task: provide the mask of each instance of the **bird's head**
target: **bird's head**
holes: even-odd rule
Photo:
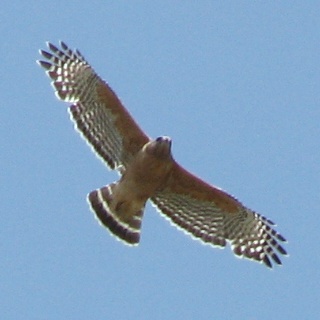
[[[171,145],[172,141],[170,137],[166,136],[162,136],[148,142],[145,146],[145,150],[147,153],[159,158],[165,159],[171,157]]]

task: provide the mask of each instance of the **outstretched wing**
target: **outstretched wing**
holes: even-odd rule
[[[123,165],[125,167],[130,159],[149,139],[138,126],[112,90],[95,72],[78,50],[72,51],[65,43],[61,42],[61,48],[58,48],[50,43],[47,43],[50,52],[40,50],[40,53],[47,61],[38,61],[52,80],[52,84],[56,91],[58,98],[64,101],[73,103],[69,109],[71,117],[74,122],[76,127],[97,153],[112,169],[120,169]]]
[[[223,191],[204,182],[175,163],[171,178],[165,189],[157,193],[151,200],[164,215],[185,232],[202,241],[209,244],[224,247],[229,241],[235,254],[241,256],[261,262],[265,263],[268,267],[272,267],[271,259],[277,264],[281,264],[278,253],[286,255],[286,251],[279,243],[286,241],[282,236],[273,229],[274,224],[269,220],[245,207],[237,200]]]

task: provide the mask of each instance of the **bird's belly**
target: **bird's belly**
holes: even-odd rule
[[[136,163],[130,167],[128,167],[120,182],[124,190],[133,194],[137,197],[142,198],[148,198],[152,197],[157,190],[162,187],[168,178],[168,174],[170,170],[170,166],[166,163],[157,161],[141,161]]]

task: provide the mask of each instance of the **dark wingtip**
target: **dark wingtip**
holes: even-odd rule
[[[47,45],[50,50],[54,52],[59,52],[59,50],[56,46],[49,42],[47,42]]]
[[[268,256],[266,255],[265,255],[262,260],[265,265],[271,269],[272,269],[272,265]]]
[[[278,256],[276,254],[272,254],[271,256],[274,261],[279,265],[282,265],[282,263]]]
[[[45,58],[49,60],[52,59],[53,55],[50,53],[46,51],[42,50],[40,50],[40,54]]]
[[[286,238],[284,238],[281,234],[277,234],[277,238],[281,241],[283,242],[287,242]]]
[[[70,48],[65,44],[66,43],[60,40],[59,42],[62,49],[64,50],[68,50]]]
[[[279,244],[276,248],[280,253],[284,255],[288,255],[287,251],[281,246]]]
[[[50,49],[51,46],[53,46],[51,42],[50,41],[46,41],[46,46]]]
[[[52,64],[48,62],[40,60],[36,60],[37,64],[38,64],[45,69],[48,70],[52,67]]]

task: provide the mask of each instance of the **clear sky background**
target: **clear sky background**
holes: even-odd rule
[[[15,1],[2,2],[0,13],[0,71],[1,98],[0,119],[1,201],[0,248],[0,319],[157,319],[317,319],[320,313],[319,197],[320,191],[320,93],[320,36],[320,1]],[[229,248],[221,250],[201,245],[173,227],[149,204],[146,209],[140,247],[130,248],[117,241],[96,222],[85,200],[87,193],[117,179],[117,174],[108,170],[73,129],[67,111],[67,105],[56,99],[47,77],[35,61],[39,58],[38,49],[44,49],[47,40],[57,44],[59,39],[79,49],[101,77],[109,83],[144,130],[151,136],[169,135],[173,138],[173,155],[184,166],[207,181],[228,191],[250,207],[278,223],[277,228],[290,242],[285,246],[291,256],[283,258],[283,265],[271,271],[258,263],[235,258]]]

